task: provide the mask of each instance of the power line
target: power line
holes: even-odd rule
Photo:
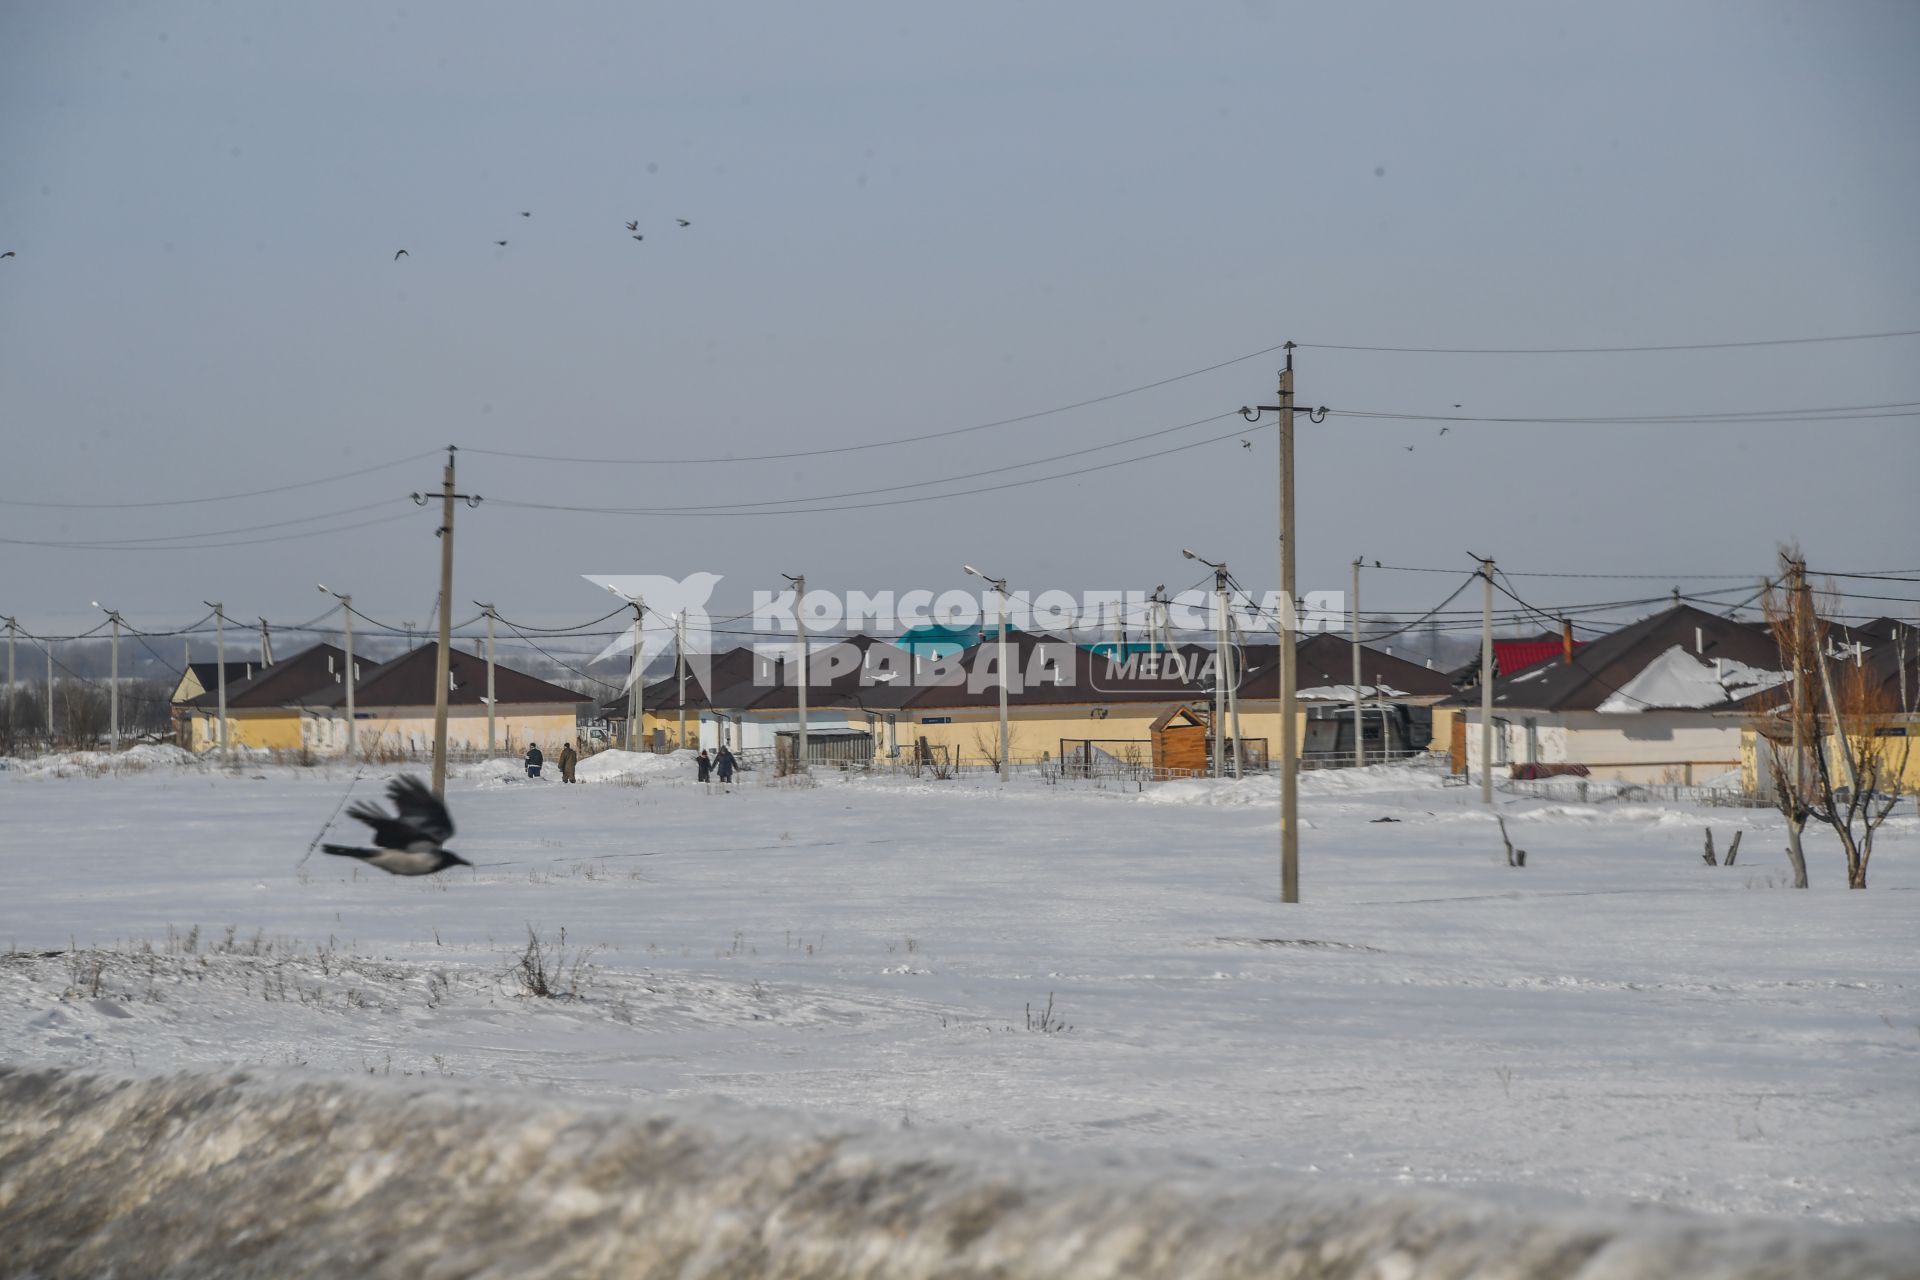
[[[1712,350],[1803,345],[1886,339],[1920,335],[1920,329],[1910,330],[1758,340],[1682,343],[1620,346],[1490,348],[1389,346],[1306,342],[1295,344],[1302,349],[1340,350],[1416,354],[1519,355],[1625,354],[1647,352]]]
[[[437,449],[359,469],[295,483],[250,491],[193,498],[137,502],[56,502],[0,498],[0,505],[61,509],[128,509],[170,507],[224,502],[288,492],[358,477],[407,464],[440,453]]]
[[[1271,430],[1272,426],[1257,426],[1133,457],[1058,473],[1000,484],[913,497],[829,506],[799,506],[775,510],[761,509],[736,510],[723,504],[698,508],[721,516],[768,516],[829,513],[887,507],[995,492],[1095,473],[1249,435],[1254,431]],[[533,502],[504,498],[488,499],[498,505],[520,508],[595,514],[645,516],[682,514],[679,508],[630,508]],[[815,501],[810,498],[795,498],[794,502]]]
[[[882,448],[956,436],[1021,423],[1106,402],[1201,375],[1284,349],[1282,343],[1202,367],[1122,390],[1050,408],[973,425],[860,444],[769,454],[688,458],[616,458],[549,455],[477,448],[466,449],[470,453],[532,461],[605,465],[699,465],[759,462],[823,456]]]
[[[83,542],[41,541],[0,538],[0,544],[33,546],[42,548],[118,552],[162,552],[195,551],[238,546],[249,546],[326,536],[381,525],[412,518],[413,512],[404,513],[329,528],[265,537],[209,542],[162,545],[151,545],[135,542],[107,544]]]
[[[666,514],[688,512],[725,512],[735,514],[748,514],[752,508],[780,506],[787,507],[796,502],[818,502],[926,487],[1000,474],[1120,447],[1218,421],[1235,415],[1230,411],[1132,436],[1054,455],[982,470],[933,479],[892,484],[857,490],[811,495],[804,497],[732,502],[717,506],[712,503],[630,509],[633,514]]]
[[[1386,421],[1424,421],[1469,424],[1576,425],[1727,425],[1874,420],[1920,416],[1920,401],[1878,404],[1799,408],[1626,415],[1550,416],[1533,415],[1491,416],[1329,408],[1330,413],[1345,417]]]
[[[362,512],[389,505],[391,498],[376,501],[321,514],[253,525],[170,535],[89,540],[59,540],[44,542],[20,542],[21,545],[55,545],[73,548],[86,547],[119,547],[175,542],[259,531],[324,520]]]

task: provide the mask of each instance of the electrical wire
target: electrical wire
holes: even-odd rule
[[[1920,329],[1777,339],[1621,346],[1493,348],[1387,346],[1327,343],[1297,343],[1297,347],[1304,349],[1339,350],[1414,354],[1519,355],[1625,354],[1647,352],[1712,350],[1804,345],[1898,338],[1920,335]]]
[[[0,498],[0,505],[58,509],[126,509],[170,507],[223,502],[276,494],[317,486],[375,473],[438,455],[437,449],[359,469],[300,482],[245,492],[181,499],[134,502],[56,502]]]
[[[69,547],[108,547],[119,548],[136,545],[166,543],[252,532],[336,518],[389,505],[391,500],[384,499],[321,514],[253,525],[160,536],[90,540],[83,541],[67,540],[44,543],[25,543],[22,545],[59,545]]]
[[[723,504],[698,508],[718,516],[769,516],[819,514],[897,506],[917,502],[927,502],[1001,491],[1104,471],[1246,436],[1256,431],[1274,429],[1269,425],[1234,431],[1222,435],[1133,457],[1058,473],[999,484],[912,497],[828,506],[804,506],[778,510],[734,510]],[[507,498],[489,498],[495,505],[529,509],[605,515],[648,516],[683,514],[680,508],[630,508],[534,502]],[[794,502],[806,502],[814,499],[800,498]]]
[[[1468,424],[1577,425],[1753,425],[1867,420],[1920,417],[1920,402],[1895,402],[1881,405],[1843,406],[1820,408],[1597,416],[1489,416],[1329,408],[1328,412],[1338,416],[1370,420],[1438,422]]]
[[[387,524],[411,518],[414,512],[403,513],[329,528],[265,537],[212,542],[151,545],[134,542],[110,544],[82,542],[40,541],[0,538],[0,544],[30,546],[55,549],[119,552],[162,552],[195,551],[240,546],[250,546],[319,537]]]
[[[531,461],[603,465],[700,465],[760,462],[826,456],[895,446],[957,436],[1025,422],[1107,402],[1211,372],[1284,349],[1284,342],[1210,365],[1107,394],[1020,415],[967,426],[861,444],[769,454],[687,458],[620,458],[549,455],[468,447],[463,452]]]
[[[656,514],[723,511],[732,514],[748,514],[751,508],[789,506],[796,502],[819,502],[920,488],[1000,474],[1068,459],[1123,446],[1189,429],[1235,416],[1233,410],[1128,437],[1054,455],[972,472],[963,473],[929,480],[914,481],[849,491],[811,495],[801,499],[790,497],[750,501],[729,502],[719,507],[712,503],[630,509],[633,513]]]

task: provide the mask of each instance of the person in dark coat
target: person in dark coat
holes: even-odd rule
[[[697,781],[704,784],[710,780],[712,769],[712,763],[706,750],[702,749],[696,757]]]
[[[528,778],[536,778],[540,776],[545,757],[537,744],[530,744],[525,759],[526,771]]]
[[[575,771],[578,760],[578,755],[572,743],[568,743],[563,746],[558,761],[563,783],[576,783]]]
[[[722,784],[730,783],[734,775],[736,767],[736,762],[735,758],[726,746],[722,745],[718,751],[716,766],[718,777]]]

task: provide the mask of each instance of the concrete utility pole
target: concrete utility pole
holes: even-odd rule
[[[219,602],[204,602],[213,610],[216,623],[216,669],[219,748],[223,763],[230,761],[229,732],[227,709],[227,690],[224,642],[224,618],[223,605]]]
[[[1212,562],[1183,547],[1183,557],[1203,564],[1214,570],[1215,624],[1216,640],[1214,689],[1213,762],[1212,776],[1217,779],[1225,776],[1228,756],[1227,721],[1232,720],[1233,777],[1240,778],[1240,743],[1236,696],[1229,686],[1232,672],[1228,571],[1225,562]]]
[[[795,768],[797,772],[808,773],[810,766],[810,737],[808,725],[808,706],[809,658],[804,605],[806,590],[805,575],[782,575],[783,578],[794,585],[796,629],[798,642],[797,721]]]
[[[970,565],[963,565],[964,571],[985,581],[994,588],[998,599],[997,620],[998,638],[996,663],[999,688],[999,778],[1004,785],[1010,778],[1009,674],[1008,669],[1008,625],[1009,603],[1006,579],[990,577]]]
[[[13,632],[20,628],[18,623],[9,618],[6,622],[6,721],[9,730],[17,726],[13,721]],[[1901,669],[1901,686],[1907,684],[1907,669],[1904,665]]]
[[[1233,775],[1236,781],[1243,776],[1243,742],[1238,697],[1238,684],[1242,674],[1238,662],[1238,628],[1229,611],[1227,624],[1228,640],[1227,654],[1229,663],[1226,683],[1232,747]]]
[[[1353,719],[1355,740],[1354,745],[1354,762],[1356,767],[1365,767],[1365,752],[1363,730],[1363,698],[1362,693],[1363,671],[1360,613],[1360,573],[1363,559],[1356,557],[1352,563],[1351,637],[1352,641],[1352,676],[1354,692]]]
[[[1482,803],[1491,807],[1493,800],[1493,685],[1494,675],[1492,622],[1494,561],[1490,558],[1481,559],[1481,574],[1483,578],[1483,606],[1480,680],[1481,690],[1482,725],[1480,734],[1482,763],[1480,786]]]
[[[440,611],[435,686],[435,711],[432,791],[436,797],[444,797],[447,766],[447,734],[451,646],[450,624],[453,568],[454,505],[456,498],[463,500],[471,507],[479,505],[480,496],[455,493],[455,455],[458,447],[449,445],[442,480],[442,522],[436,533],[441,539],[441,563],[439,601]],[[424,494],[416,493],[411,496],[418,505],[426,505],[430,499]]]
[[[633,637],[633,656],[630,665],[627,750],[639,752],[644,709],[644,660],[643,656],[644,634],[644,597],[636,597],[630,602],[634,612]]]
[[[121,615],[115,610],[106,609],[95,600],[92,606],[107,613],[112,625],[110,680],[110,750],[117,750],[119,743],[119,662]]]
[[[46,660],[46,680],[47,696],[46,719],[49,751],[53,748],[55,732],[54,671],[53,644],[51,638],[43,641]]]
[[[317,584],[320,591],[333,596],[341,602],[344,637],[345,669],[342,676],[345,692],[346,739],[346,753],[348,760],[357,757],[357,729],[355,717],[355,684],[352,598],[350,593],[334,592],[323,584]]]
[[[486,623],[485,644],[487,725],[487,748],[490,756],[494,751],[496,743],[495,680],[495,610],[493,604],[474,601],[476,606],[482,608]]]
[[[1274,406],[1243,406],[1240,413],[1251,422],[1257,420],[1260,412],[1275,411],[1279,418],[1279,529],[1282,602],[1279,621],[1281,824],[1281,901],[1290,904],[1299,902],[1298,870],[1297,683],[1297,620],[1295,612],[1297,599],[1294,482],[1294,406],[1293,351],[1296,345],[1289,340],[1285,345],[1286,363],[1280,375],[1278,404]],[[1310,422],[1323,422],[1328,410],[1323,406],[1307,412]]]
[[[263,667],[270,667],[273,663],[269,626],[268,621],[263,617],[258,617],[261,640],[261,662]]]
[[[687,749],[686,727],[686,692],[687,670],[685,651],[686,640],[685,627],[685,610],[675,614],[678,721],[677,731],[679,749]]]

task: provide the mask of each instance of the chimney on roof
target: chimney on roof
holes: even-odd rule
[[[1561,619],[1562,637],[1563,665],[1569,665],[1573,664],[1574,646],[1574,641],[1570,619],[1565,618]]]

